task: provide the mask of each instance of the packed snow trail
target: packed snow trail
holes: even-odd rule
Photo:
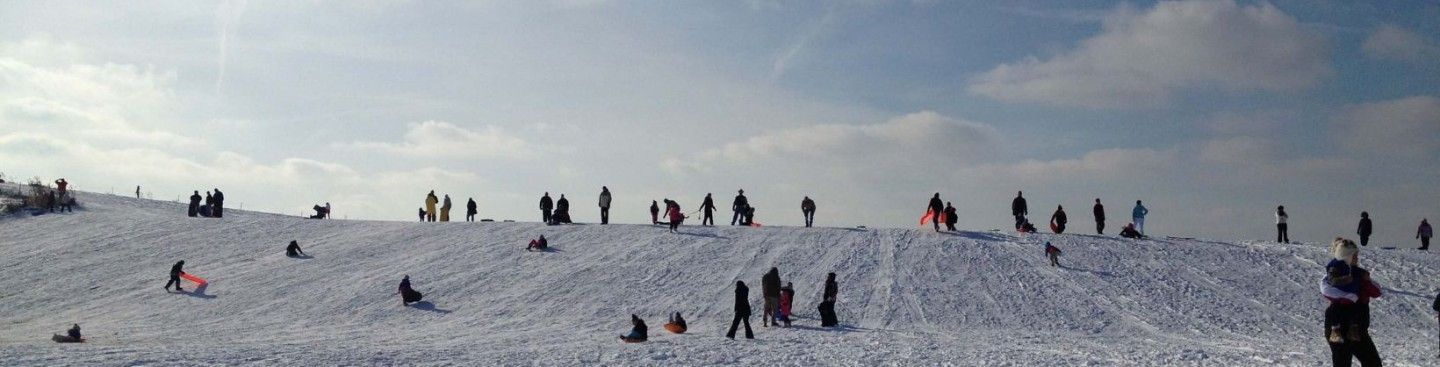
[[[323,220],[232,210],[223,219],[185,218],[185,204],[79,193],[84,207],[72,213],[0,218],[0,365],[446,365],[709,365],[718,364],[775,365],[974,364],[997,365],[1327,365],[1329,353],[1320,337],[1323,302],[1314,286],[1327,256],[1320,244],[1230,243],[1196,240],[1132,240],[1086,235],[1015,235],[987,232],[936,233],[913,229],[682,227],[679,235],[654,225],[542,225],[534,223],[423,223]],[[1439,262],[1430,253],[1366,249],[1360,258],[1387,292],[1372,304],[1375,340],[1389,365],[1434,365],[1436,317],[1430,309]],[[773,265],[796,287],[795,328],[760,328],[760,276]],[[736,279],[750,283],[757,340],[726,340]],[[816,310],[826,272],[838,273],[840,329],[820,329]],[[186,270],[210,281],[202,292],[168,293],[161,289],[171,264],[183,258]],[[648,344],[622,344],[615,338],[628,330],[632,312],[653,326]],[[426,301],[403,307],[394,287],[407,273]],[[90,342],[81,345],[52,343],[49,336],[79,322]],[[657,327],[675,310],[685,313],[691,328],[685,335],[670,334]],[[1042,251],[1046,240],[1064,250],[1060,268],[1050,266]],[[551,242],[550,252],[525,252],[525,243],[543,233]],[[313,258],[286,258],[283,249],[295,239]]]

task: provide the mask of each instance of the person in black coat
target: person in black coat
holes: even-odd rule
[[[749,322],[749,318],[751,314],[751,308],[748,299],[748,288],[743,281],[737,281],[735,293],[735,315],[726,337],[733,340],[738,326],[743,323],[745,331],[745,337],[748,339],[754,339],[754,335]]]
[[[1096,222],[1097,234],[1103,235],[1103,231],[1105,226],[1105,215],[1104,208],[1099,198],[1095,199],[1095,204],[1093,208],[1093,214]]]
[[[466,220],[469,222],[474,222],[474,217],[478,214],[477,207],[477,203],[473,200],[474,199],[470,197],[466,205]]]
[[[940,195],[937,191],[928,203],[927,211],[931,213],[931,217],[932,223],[936,232],[940,232],[939,225],[939,218],[944,212],[944,202],[940,199]]]
[[[197,217],[201,199],[197,189],[189,198],[188,217]]]
[[[822,301],[818,308],[821,317],[822,327],[833,327],[838,325],[838,321],[834,309],[838,292],[838,285],[836,281],[836,276],[833,272],[828,274],[825,282]]]
[[[700,208],[703,213],[702,226],[714,226],[713,216],[713,212],[716,208],[711,194],[708,192],[702,203]]]
[[[1372,223],[1370,218],[1368,212],[1362,212],[1357,230],[1357,234],[1360,238],[1360,246],[1368,246],[1368,241],[1373,231]]]
[[[290,257],[309,256],[303,252],[297,241],[293,240],[289,244],[286,249],[286,255]]]
[[[552,221],[559,223],[567,223],[571,222],[568,214],[569,202],[565,195],[562,193],[556,204],[555,211],[552,215]]]
[[[737,224],[746,214],[746,210],[749,206],[748,201],[744,194],[744,189],[739,190],[732,204],[732,210],[734,214],[732,217],[732,226]]]
[[[399,285],[398,290],[402,298],[402,304],[407,306],[411,303],[418,302],[423,298],[423,294],[413,289],[410,282],[408,275],[405,275]]]
[[[763,311],[762,326],[776,325],[777,319],[779,315],[779,306],[781,282],[780,276],[776,267],[772,267],[762,278],[762,294],[764,298]]]
[[[1023,197],[1023,191],[1021,192],[1017,192],[1017,197],[1012,202],[1012,216],[1015,216],[1016,227],[1019,228],[1026,222],[1025,218],[1028,214],[1028,205],[1026,201]]]
[[[174,264],[170,272],[170,277],[164,288],[168,291],[172,283],[174,286],[176,291],[184,291],[181,287],[180,275],[183,274],[184,261],[182,260]]]
[[[951,203],[947,202],[945,210],[944,210],[946,226],[947,230],[952,232],[957,230],[955,226],[958,222],[958,215],[956,210]]]
[[[223,218],[223,209],[224,195],[218,188],[214,188],[214,194],[212,212],[213,217],[219,218]]]
[[[1059,206],[1054,214],[1052,214],[1051,222],[1052,226],[1052,230],[1057,234],[1061,234],[1065,231],[1068,218],[1066,214],[1063,209],[1063,206]]]
[[[636,315],[632,314],[631,322],[633,326],[629,334],[620,336],[621,339],[627,342],[643,342],[648,340],[648,328],[644,321]]]
[[[659,224],[658,220],[660,211],[660,207],[658,205],[658,201],[652,200],[652,204],[649,209],[652,217],[652,224]]]
[[[540,200],[539,204],[539,208],[542,212],[542,222],[547,224],[551,222],[552,210],[554,208],[554,204],[551,198],[546,191]]]

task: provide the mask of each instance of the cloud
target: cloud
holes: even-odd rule
[[[358,142],[340,145],[358,149],[374,150],[413,157],[432,158],[473,158],[478,157],[521,158],[531,156],[535,148],[522,139],[505,133],[497,126],[486,126],[483,131],[475,131],[443,121],[427,121],[409,124],[401,142],[397,143],[369,142]]]
[[[1363,156],[1433,159],[1440,150],[1440,122],[1440,98],[1433,96],[1414,96],[1401,99],[1363,104],[1351,108],[1337,117],[1336,124],[1340,143],[1351,152]]]
[[[1362,46],[1363,51],[1370,57],[1409,62],[1435,62],[1436,59],[1440,59],[1440,44],[1424,38],[1417,34],[1390,24],[1383,24],[1367,37]]]
[[[1310,88],[1332,74],[1326,40],[1301,26],[1296,20],[1268,3],[1243,6],[1227,0],[1161,2],[1147,12],[1137,13],[1122,6],[1105,19],[1100,34],[1082,41],[1074,50],[1043,61],[1033,57],[1014,63],[1003,64],[974,78],[967,89],[972,93],[1004,101],[1101,108],[1157,106],[1167,103],[1177,91],[1196,88],[1216,88],[1228,91],[1292,91]]]
[[[917,164],[934,161],[938,157],[951,161],[975,161],[986,152],[995,135],[993,129],[986,125],[950,118],[931,111],[924,111],[898,117],[882,123],[867,125],[850,125],[826,124],[776,131],[725,144],[719,148],[707,150],[688,158],[674,157],[666,160],[662,166],[673,173],[708,172],[721,165],[755,165],[784,160],[834,162],[864,170],[876,166],[894,165],[898,162]]]

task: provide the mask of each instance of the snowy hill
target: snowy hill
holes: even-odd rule
[[[0,365],[180,365],[203,364],[319,365],[707,365],[720,364],[769,365],[980,364],[991,365],[1326,365],[1329,353],[1321,339],[1321,299],[1315,286],[1326,256],[1322,245],[1238,244],[1196,240],[1133,241],[1086,235],[939,234],[913,229],[683,227],[680,235],[649,225],[581,225],[548,227],[533,223],[421,223],[321,220],[233,210],[223,219],[185,218],[183,204],[81,193],[86,209],[64,214],[0,218]],[[1376,341],[1389,365],[1435,365],[1436,319],[1430,308],[1440,261],[1429,253],[1365,249],[1361,259],[1388,293],[1373,304]],[[760,328],[760,275],[773,265],[796,286],[797,327]],[[722,337],[731,317],[734,280],[750,283],[757,339],[732,341]],[[826,272],[838,273],[840,329],[820,329],[815,309]],[[161,289],[172,262],[186,259],[186,271],[211,280],[204,293],[170,294]],[[407,273],[431,305],[402,308],[394,287]],[[651,325],[651,342],[621,345],[615,337],[628,329],[631,312]],[[82,345],[58,345],[47,337],[79,321],[92,342]],[[692,332],[673,336],[659,327],[672,310],[686,313]],[[1061,268],[1050,268],[1041,251],[1046,240],[1065,250]],[[543,253],[522,251],[525,242],[544,233],[557,250]],[[284,245],[294,238],[315,258],[294,259],[283,256]]]

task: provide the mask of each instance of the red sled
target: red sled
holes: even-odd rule
[[[928,210],[920,219],[919,226],[924,226],[932,223],[932,217],[936,214],[934,214],[933,210]],[[942,212],[939,215],[938,221],[942,223],[948,223],[948,218],[946,214]]]
[[[197,276],[187,273],[181,273],[180,277],[184,279],[195,283],[200,286],[203,286],[209,284],[206,280]]]

